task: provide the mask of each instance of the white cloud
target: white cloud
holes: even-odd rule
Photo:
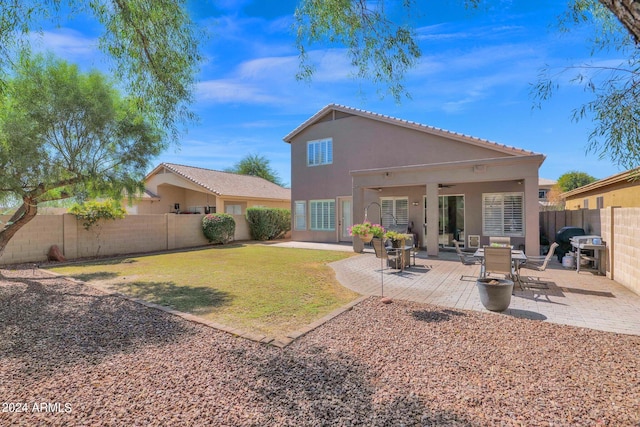
[[[42,36],[35,34],[32,37],[32,43],[36,50],[51,51],[57,56],[67,59],[72,60],[80,58],[90,58],[96,55],[98,43],[97,39],[88,37],[75,30],[62,28],[56,30],[43,32]]]
[[[276,104],[282,101],[280,98],[268,93],[261,88],[253,84],[241,82],[237,80],[224,79],[220,80],[211,80],[202,82],[197,85],[196,96],[199,101],[207,101],[217,103],[240,103],[263,104]]]

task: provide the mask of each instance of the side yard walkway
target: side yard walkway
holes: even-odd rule
[[[529,288],[522,290],[516,287],[509,309],[503,313],[515,317],[533,319],[600,330],[627,334],[640,335],[640,296],[612,280],[586,272],[565,269],[555,261],[539,275],[546,284],[545,289]],[[338,279],[344,286],[364,295],[381,295],[384,286],[384,296],[453,308],[488,312],[481,304],[475,282],[480,266],[463,266],[453,253],[441,252],[438,258],[428,258],[423,251],[417,260],[417,265],[402,272],[386,268],[381,272],[381,260],[365,250],[365,254],[336,262],[332,264]]]

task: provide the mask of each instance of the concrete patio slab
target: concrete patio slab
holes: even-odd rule
[[[506,315],[625,334],[640,335],[640,296],[614,281],[587,271],[578,272],[563,267],[553,259],[547,270],[541,273],[523,270],[522,276],[539,276],[544,285],[530,283],[521,290],[516,286],[509,309],[497,315]],[[481,304],[476,287],[476,280],[480,272],[480,265],[462,265],[455,253],[441,252],[438,257],[427,257],[424,251],[418,254],[416,265],[402,271],[386,268],[368,247],[363,254],[330,264],[342,285],[363,295],[374,295],[433,304],[453,308],[489,312]],[[287,242],[276,245],[313,249],[352,250],[350,245],[319,244],[304,242]]]

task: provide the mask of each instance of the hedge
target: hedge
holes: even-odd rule
[[[235,233],[236,224],[233,216],[225,213],[217,213],[213,214],[204,215],[202,222],[203,230],[205,236],[210,243],[219,244],[225,244],[233,240]]]
[[[283,237],[287,232],[291,230],[291,214],[290,210],[282,208],[255,208],[248,208],[246,212],[246,217],[249,227],[251,238],[255,240],[271,240]]]

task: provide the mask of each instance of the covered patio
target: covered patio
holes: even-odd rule
[[[537,275],[547,284],[543,287],[526,287],[522,290],[516,287],[510,306],[503,314],[516,317],[627,334],[640,335],[640,296],[614,281],[605,277],[564,268],[553,259],[546,271],[539,273],[523,269],[523,275]],[[370,248],[366,248],[364,254],[346,259],[332,264],[338,279],[343,285],[364,295],[381,295],[383,281],[385,297],[439,305],[445,307],[489,312],[481,305],[475,281],[480,272],[480,265],[462,265],[455,253],[441,251],[438,257],[426,257],[424,250],[418,256],[416,265],[402,271],[386,268],[381,272],[381,263]]]
[[[510,306],[502,315],[613,332],[640,336],[640,296],[613,280],[585,271],[578,273],[572,269],[565,269],[553,257],[546,270],[537,275],[547,284],[548,289],[526,288],[522,290],[516,287]],[[416,265],[401,271],[385,267],[381,274],[381,263],[370,247],[366,247],[363,254],[330,264],[342,285],[363,295],[381,296],[381,282],[384,282],[384,296],[399,300],[405,300],[438,305],[444,307],[488,312],[480,301],[475,282],[480,273],[480,265],[462,265],[455,252],[440,251],[438,257],[428,257],[423,250],[417,256]],[[353,251],[351,244],[342,244],[287,241],[270,244],[276,246],[328,250]],[[537,274],[530,270],[523,270],[523,275],[530,273]]]

